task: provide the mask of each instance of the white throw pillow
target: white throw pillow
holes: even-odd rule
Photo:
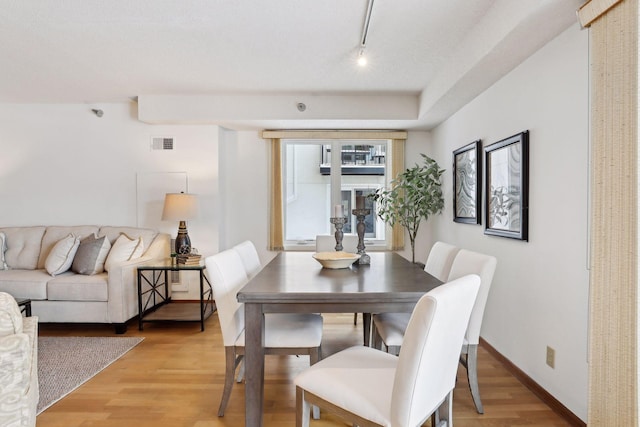
[[[80,238],[73,235],[74,234],[70,234],[56,243],[51,250],[45,261],[45,268],[48,273],[53,276],[66,272],[71,266],[80,243]]]
[[[2,232],[0,232],[0,270],[7,270],[8,266],[5,259],[5,253],[7,248],[6,239],[6,235]]]
[[[112,266],[118,263],[130,260],[135,258],[139,258],[142,254],[143,246],[142,237],[135,239],[129,238],[126,234],[122,233],[112,245],[105,263],[105,270],[109,271]]]

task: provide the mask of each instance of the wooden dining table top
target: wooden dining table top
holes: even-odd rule
[[[378,303],[386,301],[415,303],[423,294],[443,283],[424,271],[419,265],[412,263],[394,252],[370,252],[371,261],[369,265],[354,264],[344,269],[326,269],[307,252],[281,252],[238,292],[238,301],[245,303],[277,303],[281,304],[330,303],[355,304]]]

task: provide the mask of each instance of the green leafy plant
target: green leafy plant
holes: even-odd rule
[[[440,168],[435,160],[421,153],[423,164],[412,167],[399,174],[390,184],[390,189],[381,188],[369,196],[376,202],[377,215],[385,222],[392,226],[398,223],[408,231],[412,253],[412,262],[415,262],[415,241],[421,221],[426,220],[432,215],[441,213],[444,206],[444,200],[441,185],[441,175],[446,171]]]

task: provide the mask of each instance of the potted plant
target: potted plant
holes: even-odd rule
[[[426,220],[432,215],[441,213],[444,206],[444,201],[440,179],[445,170],[440,168],[435,160],[421,153],[423,160],[423,165],[416,165],[397,175],[395,179],[391,181],[389,189],[380,188],[370,196],[377,204],[377,215],[385,222],[392,226],[398,223],[408,231],[412,254],[412,262],[415,263],[415,241],[421,221]]]

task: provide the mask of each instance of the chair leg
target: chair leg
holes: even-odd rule
[[[299,387],[296,387],[296,427],[309,427],[310,419],[309,421],[310,411],[310,404],[305,400],[304,395],[304,390]]]
[[[482,403],[480,398],[480,394],[478,382],[477,365],[477,357],[478,345],[469,345],[467,350],[467,354],[466,363],[468,381],[471,393],[476,409],[479,414],[483,414],[484,412]]]
[[[229,346],[225,348],[225,383],[221,400],[218,412],[218,416],[220,417],[224,416],[224,412],[226,408],[230,396],[234,381],[234,377],[235,371],[237,365],[236,358],[235,347]]]
[[[353,320],[354,326],[358,324],[357,323],[358,313],[354,313],[354,322]]]
[[[319,348],[314,348],[310,349],[309,356],[310,354],[310,365],[312,365],[318,362],[321,358],[321,347],[317,347]],[[314,420],[320,419],[320,410],[318,406],[314,405],[312,408],[313,418]],[[307,415],[307,420],[308,418],[308,413]]]
[[[453,427],[452,415],[453,391],[452,389],[447,396],[437,409],[434,412],[431,417],[431,425],[435,427]]]
[[[242,382],[244,378],[245,368],[245,364],[243,359],[238,362],[239,366],[239,368],[238,373],[236,377],[236,381],[237,383],[241,383]]]

